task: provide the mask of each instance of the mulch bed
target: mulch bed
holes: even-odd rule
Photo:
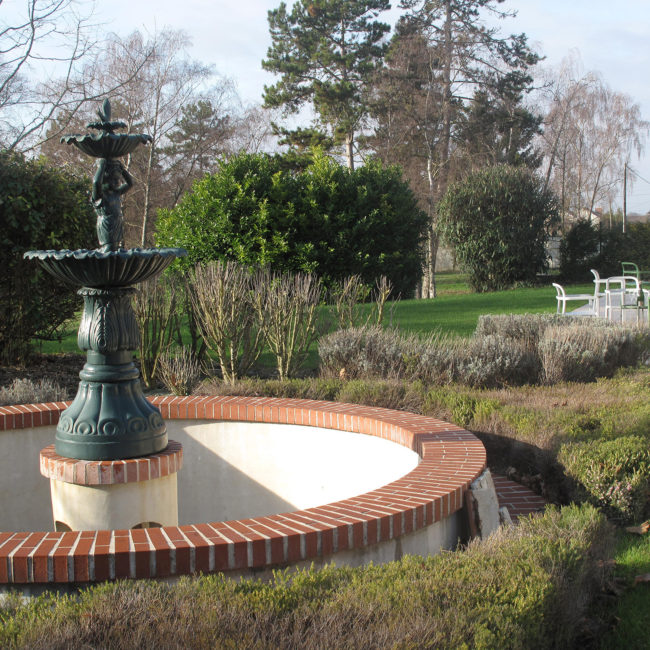
[[[85,355],[70,353],[63,354],[44,354],[34,355],[25,366],[0,366],[0,387],[7,387],[17,378],[34,380],[47,379],[66,389],[69,399],[75,395],[79,381],[79,373],[85,362]]]

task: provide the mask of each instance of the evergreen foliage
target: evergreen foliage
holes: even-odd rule
[[[553,194],[544,189],[541,181],[526,168],[501,165],[472,172],[463,180],[451,186],[438,208],[440,233],[455,250],[458,260],[469,274],[469,283],[478,292],[508,288],[514,285],[534,283],[536,274],[547,269],[547,257],[545,243],[549,226],[557,219],[557,205]]]
[[[421,267],[421,238],[426,219],[398,168],[371,161],[352,172],[318,152],[301,172],[293,172],[284,157],[261,154],[240,154],[221,164],[218,172],[197,182],[176,207],[159,213],[157,244],[183,246],[188,252],[188,257],[178,262],[187,266],[214,260],[233,260],[248,266],[269,266],[278,272],[317,273],[327,287],[351,275],[359,275],[364,283],[371,285],[383,274],[393,283],[394,295],[410,296],[419,278]]]
[[[262,65],[267,70],[282,77],[275,85],[265,87],[264,99],[266,107],[282,107],[286,113],[296,113],[304,103],[312,103],[322,126],[328,127],[335,143],[345,142],[348,167],[354,168],[354,137],[368,111],[366,93],[366,87],[371,75],[381,64],[386,48],[384,38],[390,26],[376,20],[379,13],[390,8],[389,0],[298,0],[289,13],[285,2],[268,14],[272,44]],[[304,143],[304,130],[299,130],[296,134],[296,144]],[[285,142],[293,142],[290,132],[284,131]]]
[[[73,290],[40,269],[37,262],[22,259],[25,251],[35,249],[93,248],[96,242],[95,220],[88,196],[88,182],[60,168],[49,167],[42,161],[24,159],[20,154],[0,152],[0,266],[3,270],[0,280],[0,362],[5,363],[23,362],[29,354],[34,337],[49,338],[55,337],[63,324],[80,308],[80,300]]]

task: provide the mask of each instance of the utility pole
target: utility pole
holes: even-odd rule
[[[627,181],[627,162],[625,162],[624,167],[624,176],[623,199],[623,219],[622,230],[624,234],[626,231],[626,226],[627,212],[626,203]]]

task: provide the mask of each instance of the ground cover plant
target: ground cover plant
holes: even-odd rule
[[[79,647],[126,648],[202,648],[225,647],[250,648],[363,648],[409,647],[452,648],[569,648],[582,634],[589,605],[604,583],[604,561],[610,554],[612,532],[604,517],[591,506],[552,509],[536,519],[523,520],[518,526],[504,529],[486,540],[471,543],[466,549],[425,558],[412,556],[385,565],[276,573],[270,582],[225,579],[219,576],[185,579],[174,585],[158,582],[121,582],[94,587],[76,596],[45,596],[23,605],[20,598],[6,599],[0,606],[0,646],[7,648],[58,648]]]

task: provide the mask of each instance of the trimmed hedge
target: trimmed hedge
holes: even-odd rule
[[[214,260],[234,260],[246,266],[268,266],[277,272],[316,273],[328,289],[352,274],[358,275],[365,284],[372,286],[377,278],[385,275],[392,283],[395,296],[411,297],[421,274],[422,250],[421,243],[428,220],[397,166],[383,166],[379,160],[371,160],[352,172],[322,154],[317,154],[305,169],[298,172],[288,169],[284,156],[243,153],[221,162],[218,173],[196,182],[174,209],[159,211],[156,238],[157,245],[183,246],[189,255],[175,264],[187,267]]]

